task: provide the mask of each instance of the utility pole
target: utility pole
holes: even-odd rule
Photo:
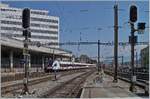
[[[116,3],[114,6],[114,59],[115,69],[114,74],[114,78],[113,82],[117,82],[116,83],[118,82],[117,75],[118,61],[118,6]]]
[[[125,57],[121,56],[122,58],[122,65],[123,67],[124,58]]]
[[[98,40],[98,73],[101,69],[101,65],[100,60],[100,40]]]
[[[27,38],[31,37],[31,33],[29,29],[30,27],[30,9],[26,8],[24,10],[23,8],[22,19],[23,32],[23,36],[25,37],[24,43],[23,54],[24,58],[24,62],[25,74],[23,82],[24,86],[24,88],[22,94],[26,94],[29,93],[28,85],[29,71],[29,56],[28,45],[29,39]]]
[[[53,63],[55,59],[54,50],[53,48],[53,59],[52,57]]]
[[[54,69],[54,74],[55,80],[57,80],[56,73],[56,69]],[[55,57],[54,53],[55,49],[53,49],[53,60],[52,58],[54,64],[55,58]]]
[[[136,67],[138,67],[138,54],[136,50]]]

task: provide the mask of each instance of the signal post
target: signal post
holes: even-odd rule
[[[134,35],[134,34],[137,30],[139,34],[144,33],[145,25],[145,23],[141,22],[143,23],[138,23],[138,29],[136,29],[134,28],[134,24],[137,20],[137,7],[135,5],[131,5],[130,10],[130,21],[129,21],[131,28],[131,36],[129,36],[129,42],[131,45],[131,84],[129,90],[133,92],[137,91],[136,90],[135,86],[136,78],[135,72],[134,61],[134,47],[137,42],[137,36]]]
[[[23,51],[24,61],[24,65],[25,75],[23,81],[24,86],[22,94],[27,94],[28,93],[29,94],[28,84],[29,72],[29,55],[30,57],[29,53],[28,46],[29,39],[27,38],[31,37],[31,33],[29,29],[30,25],[30,9],[26,8],[24,9],[23,10],[22,15],[22,19],[23,33],[24,38],[25,36],[24,45]]]

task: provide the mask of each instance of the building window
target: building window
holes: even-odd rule
[[[51,24],[50,28],[58,29],[58,26],[52,26]]]
[[[31,29],[31,32],[42,33],[53,34],[57,34],[59,32],[55,31],[43,30],[39,30]]]
[[[47,13],[38,11],[31,11],[31,13],[36,14],[43,15],[47,15]]]
[[[34,32],[38,33],[51,34],[58,34],[58,32],[56,31],[42,30],[31,29],[31,33]],[[11,30],[16,31],[21,31],[22,32],[23,31],[22,28],[12,27],[1,27],[1,30],[13,31]]]
[[[14,9],[11,9],[1,8],[1,11],[18,11]]]
[[[8,21],[2,20],[1,23],[6,24],[12,24],[15,25],[13,24],[18,25],[22,25],[22,23],[20,22]]]
[[[47,19],[39,18],[35,18],[31,17],[31,21],[38,21],[49,22],[54,23],[58,23],[58,20]]]
[[[31,33],[31,38],[43,39],[47,39],[56,40],[59,38],[57,37],[44,36],[32,35]],[[13,36],[18,37],[24,37],[20,34],[13,34]]]
[[[21,28],[13,27],[1,27],[1,30],[11,30],[18,31],[22,31],[22,29]]]
[[[31,26],[36,27],[49,28],[58,29],[58,26],[53,26],[42,24],[31,23]],[[0,22],[3,24],[7,24],[18,25],[22,25],[22,22],[11,21],[7,21],[3,20]]]

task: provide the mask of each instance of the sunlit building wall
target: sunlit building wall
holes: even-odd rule
[[[55,43],[59,43],[59,17],[54,16],[50,16],[48,15],[48,11],[44,10],[35,10],[31,9],[30,20],[31,37],[30,39],[31,41],[35,41],[43,43],[48,43],[52,42]],[[22,40],[24,40],[24,38],[22,34],[22,29],[23,31],[22,24],[22,9],[18,8],[9,7],[9,5],[5,4],[0,4],[0,19],[1,23],[0,28],[1,34],[2,36],[6,36],[17,39]],[[52,47],[59,48],[59,45],[53,45],[49,46]]]

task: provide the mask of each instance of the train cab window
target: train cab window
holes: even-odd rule
[[[58,64],[54,64],[54,67],[58,66],[56,65]]]

